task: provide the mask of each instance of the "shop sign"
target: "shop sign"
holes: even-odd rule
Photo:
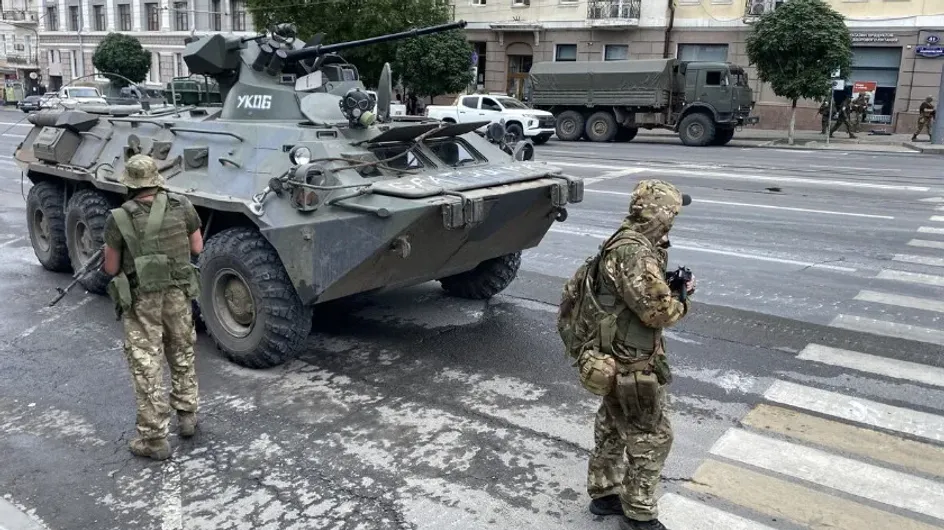
[[[853,44],[860,43],[898,43],[900,38],[893,33],[851,33],[851,39]]]
[[[922,57],[929,58],[936,58],[944,56],[944,46],[940,46],[940,37],[936,35],[931,35],[926,38],[927,45],[917,46],[915,49],[915,54]]]

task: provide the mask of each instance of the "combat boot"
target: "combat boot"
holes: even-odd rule
[[[130,441],[130,451],[135,455],[141,457],[149,457],[155,460],[165,460],[170,457],[171,451],[169,443],[166,439],[150,440],[145,440],[137,438]]]
[[[624,515],[624,513],[621,502],[618,495],[612,494],[592,500],[589,507],[589,511],[594,514],[599,516],[618,515]]]
[[[632,520],[625,516],[621,518],[619,525],[620,530],[669,530],[657,519],[645,521]]]
[[[179,432],[182,437],[188,438],[194,436],[197,423],[196,414],[192,412],[178,411],[178,422]]]

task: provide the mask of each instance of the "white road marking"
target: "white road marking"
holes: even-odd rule
[[[854,299],[859,300],[922,310],[940,312],[944,313],[944,301],[895,294],[878,292],[867,290],[863,290],[858,293]]]
[[[773,530],[772,527],[731,514],[700,502],[695,501],[677,494],[666,493],[658,500],[659,514],[659,519],[670,528],[681,530]]]
[[[759,208],[822,214],[879,219],[893,220],[894,216],[843,212],[821,210],[793,207],[780,206],[723,201],[702,199],[695,199],[692,204],[711,204]],[[622,196],[631,196],[631,193],[627,192],[593,189],[584,189],[588,193],[595,193]]]
[[[871,171],[880,173],[893,172],[900,172],[904,170],[897,168],[879,168],[881,169],[863,167],[847,166],[838,166],[816,165],[811,164],[804,167],[832,170],[842,169],[858,171]]]
[[[896,360],[849,350],[836,348],[815,344],[808,344],[796,357],[801,360],[808,360],[894,378],[918,382],[940,387],[944,387],[944,369],[922,364]]]
[[[913,239],[907,243],[910,246],[920,247],[925,248],[944,249],[944,242],[938,241],[921,240],[917,239]]]
[[[896,254],[891,260],[898,261],[933,266],[937,266],[944,267],[944,258],[940,258],[924,256],[914,255]]]
[[[642,172],[644,169],[634,168],[633,169],[629,169],[618,171],[607,172],[597,177],[592,177],[583,179],[585,185],[588,186],[602,181],[620,178]]]
[[[940,235],[944,235],[944,228],[936,227],[927,227],[923,226],[918,228],[918,232],[923,233],[927,233]]]
[[[160,495],[161,521],[161,530],[183,530],[182,511],[181,484],[181,476],[179,464],[173,461],[169,461],[164,465],[163,472],[163,482]]]
[[[686,245],[682,243],[673,242],[672,248],[676,249],[737,257],[745,259],[750,259],[819,269],[843,272],[855,272],[857,269],[845,267],[792,260],[751,254],[739,251],[731,251],[693,246]],[[610,234],[604,234],[599,231],[552,227],[550,232],[590,236],[604,238]]]
[[[944,440],[944,417],[932,414],[894,406],[788,382],[778,380],[764,393],[764,398],[771,401],[853,422],[893,431],[940,442]]]
[[[13,244],[17,242],[25,239],[25,237],[16,237],[16,238],[0,243],[0,248],[2,248]]]
[[[934,517],[944,518],[944,503],[940,502],[944,495],[944,484],[919,477],[869,464],[800,445],[775,439],[738,429],[731,429],[722,436],[711,450],[712,454],[843,492],[851,495]]]
[[[52,323],[69,313],[72,312],[90,302],[93,299],[90,297],[85,297],[78,301],[74,306],[70,307],[63,311],[57,313],[50,317],[27,329],[19,335],[20,339],[27,337],[33,333],[42,326]],[[53,308],[43,308],[46,309],[55,309]]]
[[[928,198],[918,200],[921,202],[938,203],[944,203],[944,197],[930,197]]]
[[[841,314],[832,320],[829,326],[844,329],[922,342],[932,343],[937,345],[944,344],[944,331],[937,329],[924,328],[911,325],[879,320],[863,317]]]
[[[875,277],[882,279],[894,280],[927,285],[944,286],[944,277],[934,275],[893,270],[883,270]]]
[[[727,172],[663,168],[643,167],[644,172],[683,176],[714,178],[725,180],[740,180],[774,182],[782,184],[803,184],[889,190],[924,192],[929,191],[930,187],[868,183],[816,178],[808,178],[751,174],[743,174]],[[609,169],[615,171],[626,169],[625,167],[611,165],[559,162],[547,160],[550,165],[569,167],[601,169]]]
[[[930,218],[930,221],[935,222],[944,222],[944,216],[940,216],[936,215]]]

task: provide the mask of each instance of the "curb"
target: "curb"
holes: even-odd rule
[[[38,522],[9,502],[0,497],[0,530],[48,530],[48,528]]]
[[[911,142],[903,142],[902,146],[923,154],[938,155],[944,155],[944,145],[936,144],[919,144]]]

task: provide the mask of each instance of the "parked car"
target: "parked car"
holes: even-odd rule
[[[475,95],[460,95],[452,105],[431,105],[426,107],[425,115],[448,123],[463,123],[490,120],[493,124],[504,121],[507,131],[516,141],[529,138],[537,145],[545,143],[555,132],[555,117],[551,112],[533,109],[514,98],[508,96],[475,94]],[[484,132],[487,125],[479,129]]]
[[[40,104],[44,96],[36,95],[25,96],[18,104],[18,106],[23,112],[27,113],[40,110]]]
[[[107,105],[106,99],[96,87],[90,87],[74,86],[72,87],[65,87],[54,93],[49,98],[44,97],[43,101],[40,103],[41,108],[55,108],[59,106],[70,108],[76,108],[86,105]],[[51,95],[48,92],[46,96]]]

